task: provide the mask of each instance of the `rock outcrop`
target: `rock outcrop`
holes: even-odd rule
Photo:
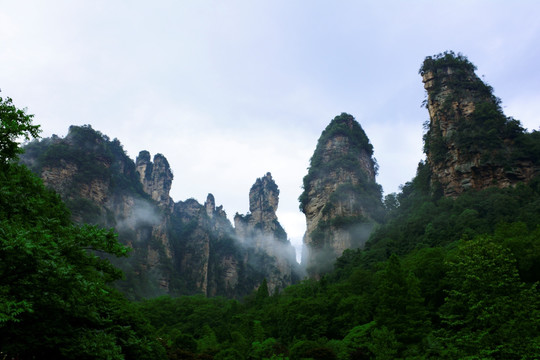
[[[266,274],[268,288],[271,293],[292,284],[300,276],[295,254],[295,250],[288,239],[285,231],[279,222],[276,213],[279,201],[279,190],[270,173],[267,173],[264,177],[258,178],[249,193],[249,204],[250,213],[244,216],[236,214],[234,218],[236,237],[246,250],[246,260],[249,265],[260,270],[264,274]]]
[[[150,153],[147,151],[141,151],[136,159],[136,168],[140,177],[140,181],[143,186],[144,191],[152,197],[161,207],[170,209],[173,205],[173,201],[169,195],[172,184],[173,175],[167,160],[162,154],[155,154],[153,163],[150,160]]]
[[[174,259],[175,269],[179,276],[175,278],[176,286],[181,293],[200,293],[210,296],[220,296],[235,297],[242,296],[254,290],[257,284],[246,270],[245,261],[245,252],[235,239],[235,232],[225,212],[221,206],[216,207],[213,194],[209,194],[204,205],[199,204],[196,200],[192,199],[175,203],[174,208],[170,221],[171,225],[170,234],[175,255]],[[264,276],[253,276],[261,281]]]
[[[307,230],[304,237],[304,251],[302,255],[302,262],[310,276],[316,277],[330,270],[335,259],[346,249],[363,247],[375,222],[379,221],[382,214],[381,187],[375,182],[376,164],[373,158],[373,149],[364,131],[351,115],[343,113],[339,116],[335,117],[323,132],[311,159],[308,173],[304,179],[304,191],[300,197],[300,207],[306,216]]]
[[[437,56],[426,58],[420,71],[427,94],[426,104],[430,117],[428,131],[424,137],[425,150],[428,164],[431,170],[431,181],[434,191],[440,191],[446,196],[454,197],[469,189],[480,190],[490,186],[506,187],[531,180],[538,172],[538,167],[522,147],[526,135],[517,120],[504,116],[499,101],[492,93],[492,88],[484,83],[475,73],[475,67],[466,57],[448,52]]]

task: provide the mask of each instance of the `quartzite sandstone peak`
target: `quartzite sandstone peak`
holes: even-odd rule
[[[277,289],[282,289],[291,284],[299,277],[294,248],[287,239],[287,235],[279,222],[276,214],[279,200],[279,190],[270,173],[256,180],[249,193],[249,202],[250,214],[243,216],[238,214],[234,217],[236,234],[239,240],[247,249],[248,263],[258,264],[264,268],[263,272],[268,274],[267,279],[269,291],[273,292]]]
[[[456,55],[451,51],[431,57],[427,57],[420,70],[427,95],[426,105],[430,116],[429,128],[424,138],[427,161],[432,173],[431,183],[434,189],[440,188],[445,196],[456,196],[468,189],[480,190],[492,186],[505,187],[530,180],[538,170],[530,157],[520,148],[527,136],[517,120],[504,116],[499,101],[492,93],[492,88],[484,83],[475,73],[475,66],[462,55]]]
[[[113,259],[114,263],[125,271],[127,280],[117,285],[130,297],[147,297],[160,293],[168,293],[171,273],[160,265],[173,255],[166,231],[167,223],[156,203],[145,193],[134,163],[126,155],[118,140],[110,141],[108,137],[88,126],[71,126],[65,138],[55,136],[28,144],[20,161],[26,164],[43,179],[45,184],[59,193],[71,211],[75,221],[81,223],[87,222],[115,228],[118,232],[120,241],[133,249],[129,259]]]
[[[141,183],[145,192],[151,196],[160,206],[168,208],[174,205],[169,193],[172,185],[173,175],[167,160],[162,154],[155,154],[153,163],[151,160],[150,153],[145,150],[141,151],[136,159],[136,169],[139,174]]]
[[[176,295],[201,293],[210,296],[240,297],[248,294],[258,287],[264,278],[272,279],[276,287],[281,288],[291,283],[291,273],[284,264],[289,264],[289,254],[277,253],[274,249],[266,254],[266,244],[246,246],[247,237],[238,242],[235,230],[220,205],[216,208],[214,196],[209,194],[204,206],[193,199],[174,203],[169,194],[173,176],[167,160],[162,154],[155,155],[152,162],[149,151],[141,151],[135,163],[127,156],[118,140],[111,141],[106,136],[88,126],[71,126],[65,139],[57,136],[33,142],[26,146],[21,161],[43,178],[46,184],[58,192],[71,210],[76,222],[89,222],[115,228],[119,235],[119,240],[133,249],[129,258],[113,260],[126,274],[126,280],[118,284],[119,288],[131,298],[145,298],[167,293]],[[263,181],[261,197],[253,201],[252,211],[259,220],[258,225],[267,230],[273,229],[275,234],[285,233],[277,221],[277,186],[269,179]],[[276,238],[288,244],[287,239],[276,235]]]
[[[310,162],[310,167],[304,179],[304,191],[300,197],[300,207],[306,216],[307,228],[304,238],[304,249],[302,261],[310,276],[317,277],[330,269],[334,261],[346,249],[363,247],[374,222],[379,220],[382,212],[381,187],[375,182],[376,164],[373,158],[373,148],[362,128],[351,115],[343,113],[334,118],[323,132]]]

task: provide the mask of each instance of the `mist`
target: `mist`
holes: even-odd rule
[[[120,232],[128,230],[135,230],[135,229],[148,226],[153,227],[159,224],[163,219],[163,215],[157,207],[157,206],[145,200],[139,199],[134,199],[129,211],[128,212],[126,217],[116,220],[116,224],[115,228]]]

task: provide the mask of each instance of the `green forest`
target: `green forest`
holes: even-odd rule
[[[335,263],[333,269],[319,280],[308,279],[275,293],[269,293],[265,280],[255,292],[239,300],[196,295],[177,297],[166,296],[140,301],[130,301],[112,285],[123,276],[104,256],[129,257],[129,248],[122,245],[113,230],[73,223],[70,211],[57,194],[45,188],[42,181],[16,159],[22,151],[19,140],[39,137],[39,126],[33,124],[33,116],[15,106],[9,96],[0,100],[0,359],[246,359],[540,359],[540,178],[514,187],[467,191],[457,198],[444,197],[431,187],[429,165],[419,162],[416,176],[402,187],[400,193],[387,195],[379,224],[362,250],[346,250]],[[527,134],[519,127],[520,139],[538,150],[538,132]]]

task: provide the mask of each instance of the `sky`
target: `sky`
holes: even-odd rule
[[[33,123],[41,125],[42,137],[66,136],[69,126],[89,124],[112,139],[118,138],[133,161],[141,150],[165,155],[174,174],[171,195],[175,202],[195,197],[202,204],[210,192],[232,220],[236,212],[243,214],[249,212],[249,191],[255,180],[270,171],[281,192],[278,217],[293,244],[300,250],[306,219],[298,209],[298,195],[319,135],[333,118],[344,111],[354,116],[364,129],[374,147],[374,155],[380,165],[377,180],[385,194],[399,191],[399,186],[412,179],[419,161],[423,159],[422,146],[423,123],[430,119],[426,109],[420,106],[426,95],[418,71],[425,57],[449,50],[463,54],[478,67],[477,74],[493,87],[507,115],[519,119],[527,130],[540,129],[540,0],[371,1],[267,0],[194,1],[48,0],[0,0],[0,97],[11,97],[15,105],[35,115]]]

